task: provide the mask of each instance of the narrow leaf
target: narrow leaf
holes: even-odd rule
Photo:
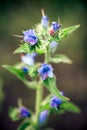
[[[58,96],[56,97],[60,98],[65,101],[67,100],[67,98],[61,95],[59,90],[57,89],[56,85],[55,81],[56,82],[54,77],[52,78],[48,78],[45,80],[43,82],[46,87],[52,94]]]
[[[80,108],[75,105],[74,103],[70,102],[63,102],[65,103],[61,104],[60,109],[63,109],[65,111],[70,111],[76,113],[80,113]]]
[[[20,79],[22,80],[26,77],[25,76],[21,69],[19,69],[13,66],[7,65],[3,65],[4,68],[10,72],[15,75]]]
[[[18,48],[14,51],[14,55],[16,53],[30,53],[29,46],[29,44],[27,43],[23,43],[25,44],[21,44],[19,48]]]
[[[64,29],[61,29],[59,32],[59,36],[60,40],[64,39],[66,37],[74,31],[80,27],[80,25],[73,25],[75,26],[71,26]]]
[[[16,76],[17,76],[17,78],[21,80],[28,88],[35,89],[36,88],[36,84],[38,84],[34,81],[29,82],[26,78],[24,72],[23,74],[22,70],[19,69],[14,66],[7,65],[3,65],[4,68]]]
[[[49,61],[55,63],[62,63],[60,62],[70,64],[72,63],[72,60],[70,58],[63,54],[58,54],[54,55],[52,58],[51,57]]]

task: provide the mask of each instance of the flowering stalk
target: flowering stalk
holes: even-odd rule
[[[58,114],[62,114],[66,112],[67,111],[71,111],[76,113],[80,113],[80,109],[74,104],[70,102],[70,99],[65,96],[63,92],[60,92],[56,84],[56,77],[53,72],[54,68],[52,67],[51,63],[66,63],[71,64],[72,62],[66,55],[62,54],[58,54],[56,51],[60,42],[67,36],[70,34],[80,26],[78,25],[68,27],[64,29],[62,29],[61,24],[57,22],[53,22],[50,26],[49,23],[48,18],[45,14],[43,8],[42,11],[42,18],[40,23],[36,25],[36,27],[32,29],[29,29],[25,31],[23,31],[23,36],[14,35],[22,39],[22,43],[19,48],[16,49],[14,53],[20,53],[21,59],[21,63],[18,64],[13,66],[8,65],[4,65],[3,67],[15,75],[23,82],[26,87],[32,89],[36,91],[35,106],[35,112],[32,112],[29,108],[29,111],[24,105],[23,107],[22,102],[18,107],[9,109],[9,115],[13,121],[18,120],[23,120],[22,124],[19,126],[18,130],[40,130],[40,129],[47,121],[49,116],[52,112]],[[42,64],[39,60],[39,62],[35,62],[35,57],[39,55],[44,55],[44,60]],[[50,94],[44,99],[43,100],[43,95],[44,87],[45,87],[49,90]],[[27,80],[28,75],[32,80],[32,81]]]
[[[35,109],[36,113],[35,112],[36,118],[35,116],[36,120],[36,124],[38,124],[39,113],[40,111],[40,107],[42,99],[42,93],[43,87],[41,83],[39,82],[38,86],[37,84],[36,95],[36,105]]]

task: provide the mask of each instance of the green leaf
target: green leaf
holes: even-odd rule
[[[48,78],[45,80],[43,80],[43,82],[46,87],[51,93],[64,101],[68,100],[67,99],[67,98],[61,95],[59,90],[57,89],[56,82],[56,81],[54,77],[52,78]]]
[[[65,102],[60,105],[60,109],[63,109],[65,111],[70,111],[76,113],[80,113],[80,108],[75,105],[74,103],[69,102]]]
[[[74,31],[80,27],[80,25],[73,25],[75,26],[71,26],[64,29],[61,29],[59,32],[59,37],[61,41],[63,39],[72,33]]]
[[[28,128],[30,124],[30,123],[29,119],[28,121],[25,120],[18,128],[17,130],[24,130]]]
[[[55,55],[51,58],[49,60],[50,62],[57,63],[62,63],[60,62],[64,63],[71,64],[72,62],[71,58],[70,60],[69,57],[65,56],[67,55],[61,54],[57,54]]]
[[[20,119],[18,115],[19,115],[19,109],[17,108],[10,107],[9,110],[8,115],[9,113],[9,117],[13,120],[11,121],[16,121]]]
[[[19,48],[18,48],[14,51],[14,55],[16,53],[30,53],[29,44],[27,43],[23,43],[25,44],[21,44]]]
[[[3,65],[4,68],[11,72],[11,73],[16,75],[19,79],[23,80],[25,77],[25,75],[22,70],[17,68],[14,66],[7,65]]]
[[[46,51],[42,48],[36,48],[36,53],[40,54],[44,54],[45,52]]]
[[[3,65],[4,68],[13,74],[17,76],[18,80],[19,79],[29,88],[35,89],[36,88],[36,84],[38,84],[34,81],[30,81],[30,82],[26,79],[25,74],[24,72],[23,74],[23,71],[21,69],[17,68],[14,66],[7,65]]]

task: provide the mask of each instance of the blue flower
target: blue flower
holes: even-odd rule
[[[30,111],[24,107],[20,107],[19,109],[20,113],[20,117],[30,117],[31,115]]]
[[[22,69],[24,73],[28,73],[28,67],[24,66],[23,68],[22,66]]]
[[[38,41],[38,39],[34,30],[30,29],[30,30],[23,31],[24,36],[23,37],[24,41],[30,43],[31,46],[35,45]]]
[[[41,23],[43,27],[47,28],[48,26],[48,18],[45,14],[43,17],[42,15]]]
[[[48,18],[45,14],[45,13],[43,9],[41,9],[42,15],[41,23],[44,28],[47,28],[48,26]]]
[[[53,69],[51,65],[49,64],[43,63],[45,64],[41,64],[43,65],[38,69],[38,73],[41,74],[42,79],[44,80],[48,77],[52,78],[53,76]]]
[[[50,44],[50,48],[53,49],[55,49],[58,45],[59,44],[55,41],[52,41]]]
[[[49,114],[48,110],[43,110],[45,111],[40,112],[39,119],[39,124],[42,125],[46,122]]]
[[[62,100],[59,98],[55,96],[53,97],[52,98],[50,102],[50,106],[55,108],[59,108],[59,105],[62,104]]]
[[[59,30],[61,26],[61,25],[56,22],[52,22],[52,29],[55,31]]]
[[[34,58],[36,55],[36,53],[30,53],[32,54],[21,55],[21,60],[26,64],[32,66],[34,63]]]

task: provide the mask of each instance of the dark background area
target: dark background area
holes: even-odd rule
[[[30,28],[41,20],[41,8],[44,8],[45,11],[48,16],[50,21],[56,21],[58,17],[61,19],[62,26],[65,27],[73,25],[80,24],[81,25],[79,29],[77,30],[67,38],[63,40],[61,44],[58,49],[58,52],[61,53],[68,55],[73,61],[72,65],[63,64],[53,65],[55,69],[54,70],[55,75],[56,73],[57,79],[57,86],[58,84],[60,90],[64,91],[64,92],[66,96],[71,98],[71,101],[78,105],[81,109],[82,112],[80,114],[76,114],[67,112],[67,113],[60,116],[51,115],[50,119],[47,125],[47,126],[52,127],[56,130],[87,130],[87,35],[86,37],[87,31],[87,5],[85,0],[1,0],[0,5],[0,79],[2,79],[3,83],[4,100],[2,102],[2,106],[0,110],[0,130],[16,130],[18,125],[21,123],[19,122],[12,122],[8,116],[8,108],[11,106],[17,106],[17,100],[18,98],[22,98],[23,102],[24,105],[34,110],[35,98],[35,92],[31,90],[26,88],[16,77],[2,68],[2,64],[7,64],[12,65],[18,62],[20,62],[20,58],[19,55],[13,55],[13,51],[19,46],[19,39],[12,36],[13,34],[17,34],[21,35],[23,30],[29,29]],[[43,90],[45,91],[45,95],[44,96],[48,94],[48,90]],[[1,99],[0,102],[1,104]]]

